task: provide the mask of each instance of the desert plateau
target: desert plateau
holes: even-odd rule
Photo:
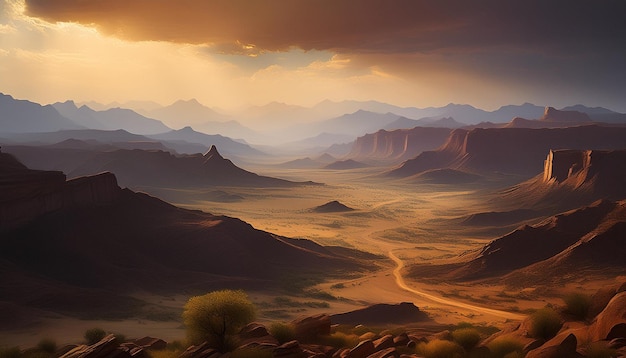
[[[622,357],[626,355],[626,94],[624,4],[618,1],[494,2],[485,4],[457,1],[246,1],[86,1],[0,0],[0,358],[407,358]]]

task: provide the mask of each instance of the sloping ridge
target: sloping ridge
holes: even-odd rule
[[[450,276],[462,279],[473,279],[500,276],[520,269],[535,270],[540,267],[551,268],[554,273],[561,277],[567,272],[566,268],[576,268],[580,270],[584,268],[623,267],[623,259],[626,254],[626,201],[617,202],[604,200],[589,206],[559,214],[533,226],[524,226],[491,242],[475,253],[473,258],[459,268],[453,271]]]
[[[449,168],[464,170],[469,172],[488,173],[499,172],[529,176],[536,175],[542,171],[542,161],[550,150],[557,149],[574,149],[601,150],[624,149],[624,138],[626,138],[626,127],[607,127],[595,125],[564,128],[540,129],[516,128],[493,128],[485,129],[477,128],[470,130],[457,129],[452,132],[445,145],[435,151],[424,152],[413,159],[408,160],[398,167],[386,173],[387,176],[404,177],[416,174],[430,169]]]
[[[362,264],[318,245],[296,245],[289,239],[258,230],[238,219],[178,208],[151,196],[118,187],[112,174],[107,173],[92,177],[86,177],[62,183],[55,182],[51,189],[47,180],[41,180],[38,185],[48,191],[28,193],[26,197],[13,197],[1,202],[0,274],[3,278],[2,283],[3,300],[36,305],[45,303],[54,296],[54,302],[63,301],[58,294],[72,302],[80,299],[78,291],[102,294],[102,290],[114,290],[118,292],[143,290],[172,292],[182,289],[206,289],[235,282],[252,286],[278,285],[283,276],[304,273],[323,273],[327,275],[340,271],[356,271],[366,268]],[[6,217],[6,213],[11,211],[26,217]],[[0,164],[9,162],[2,153]],[[29,169],[18,168],[24,175]],[[18,187],[19,180],[12,183]],[[25,200],[30,204],[22,206]]]
[[[585,205],[599,199],[620,200],[626,198],[626,150],[613,150],[609,151],[597,150],[550,150],[544,162],[544,172],[507,190],[502,196],[503,201],[534,208],[551,207],[559,207],[564,208]]]
[[[186,155],[176,156],[164,151],[123,150],[100,153],[90,161],[77,168],[68,175],[72,177],[81,176],[104,171],[114,172],[122,186],[163,186],[176,187],[229,186],[278,187],[316,184],[311,182],[293,182],[286,180],[258,175],[240,168],[235,165],[229,160],[222,157],[213,145],[210,150],[205,154]]]

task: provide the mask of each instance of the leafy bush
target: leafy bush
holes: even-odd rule
[[[281,344],[282,344],[295,339],[295,333],[294,329],[291,325],[287,324],[281,323],[276,322],[271,325],[269,331],[272,336]]]
[[[572,293],[564,297],[564,301],[566,305],[564,312],[571,315],[579,320],[585,320],[590,310],[592,300],[590,296],[580,293]]]
[[[508,337],[502,337],[492,340],[487,346],[491,352],[491,356],[494,358],[501,358],[508,357],[506,358],[520,357],[524,356],[523,352],[524,344],[516,339]]]
[[[562,321],[560,316],[554,309],[547,307],[536,311],[530,316],[531,324],[529,332],[532,337],[541,338],[547,340],[555,336],[562,327]]]
[[[98,342],[103,339],[106,335],[106,333],[103,329],[99,328],[92,328],[88,330],[84,333],[84,337],[88,345],[92,345]]]
[[[183,317],[187,330],[188,335],[192,343],[200,343],[207,340],[212,346],[223,352],[230,350],[234,348],[232,340],[237,332],[245,325],[252,321],[255,316],[255,308],[244,291],[223,290],[212,292],[202,296],[191,297],[184,307]]]
[[[462,328],[456,330],[452,332],[452,339],[467,351],[469,351],[473,348],[480,342],[481,338],[479,333],[476,329],[472,328]]]
[[[454,342],[443,340],[434,340],[427,343],[423,343],[417,346],[417,352],[424,355],[427,358],[460,358],[464,356],[463,348]]]

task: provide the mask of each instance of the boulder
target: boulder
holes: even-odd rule
[[[119,346],[115,337],[113,334],[109,334],[98,342],[92,345],[84,345],[78,346],[61,356],[61,358],[101,358],[111,356],[115,353]]]
[[[592,296],[589,311],[589,317],[594,317],[604,310],[607,305],[610,301],[616,294],[616,290],[613,288],[601,288]]]
[[[399,354],[394,346],[390,348],[384,349],[370,355],[366,358],[399,358]]]
[[[180,355],[179,358],[217,358],[221,356],[219,352],[213,348],[210,347],[208,341],[196,346],[191,346]]]
[[[299,342],[295,340],[284,343],[283,345],[276,347],[273,351],[273,357],[278,358],[307,358],[308,356],[303,350],[300,346]]]
[[[545,344],[546,341],[542,339],[535,339],[524,346],[523,350],[526,354],[527,353],[540,347],[544,344]]]
[[[375,353],[375,348],[372,340],[366,340],[361,342],[356,346],[352,349],[349,352],[346,356],[346,358],[366,358],[371,354]]]
[[[152,349],[159,350],[167,348],[167,342],[161,339],[147,336],[133,341],[132,343],[133,343],[138,346],[145,349]]]
[[[596,341],[615,338],[626,337],[626,292],[621,292],[613,297],[602,312],[598,315],[589,327],[589,337],[591,341]]]
[[[266,327],[258,323],[253,323],[249,324],[242,328],[239,334],[239,337],[243,345],[254,342],[261,344],[268,344],[276,346],[279,345],[278,340],[272,336],[268,331]]]
[[[526,358],[575,358],[584,357],[576,351],[577,347],[577,340],[575,335],[570,334],[559,344],[545,347],[541,347],[531,351],[527,354]]]
[[[408,337],[407,333],[404,332],[393,338],[394,345],[397,346],[406,346],[410,341],[409,337]]]
[[[386,335],[374,341],[373,340],[374,347],[376,351],[379,351],[387,349],[395,346],[394,341],[394,339],[392,335]]]

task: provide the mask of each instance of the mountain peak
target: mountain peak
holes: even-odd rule
[[[224,159],[218,151],[215,145],[212,145],[210,149],[204,156],[207,160],[215,158],[216,159]]]

